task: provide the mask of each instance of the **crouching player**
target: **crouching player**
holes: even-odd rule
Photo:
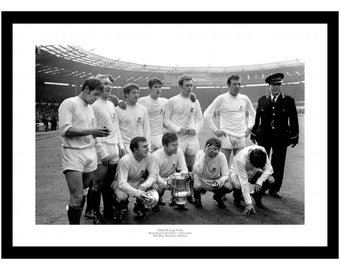
[[[211,138],[206,141],[205,148],[199,151],[196,156],[194,165],[193,169],[194,179],[194,184],[193,188],[194,190],[195,206],[198,208],[202,208],[201,197],[201,193],[205,193],[208,191],[214,192],[213,199],[217,202],[218,207],[222,209],[226,207],[222,200],[222,196],[232,191],[233,188],[229,179],[229,169],[227,161],[225,155],[220,152],[221,145],[221,141],[216,138]]]
[[[156,173],[158,174],[158,178],[156,183],[154,186],[157,190],[159,194],[159,202],[153,209],[154,213],[159,211],[159,205],[165,205],[165,201],[162,197],[166,189],[169,189],[168,180],[173,174],[177,172],[184,173],[188,173],[184,155],[182,151],[178,146],[178,137],[176,133],[170,132],[166,132],[162,137],[162,143],[163,147],[155,151],[152,155],[154,161],[156,166]]]
[[[234,190],[234,203],[237,207],[241,207],[241,201],[242,195],[246,205],[242,215],[248,215],[253,212],[256,213],[255,209],[252,202],[250,190],[250,184],[254,185],[254,192],[251,194],[254,198],[255,202],[258,207],[263,207],[261,199],[265,191],[271,187],[275,182],[272,176],[273,170],[265,150],[263,147],[256,145],[251,145],[240,150],[235,156],[230,169],[231,175],[231,180]]]
[[[130,143],[130,149],[132,153],[125,155],[119,160],[117,170],[117,177],[112,185],[114,192],[114,202],[118,218],[121,210],[122,209],[127,207],[129,195],[130,196],[136,197],[136,202],[133,210],[137,217],[135,218],[144,219],[146,216],[146,208],[144,203],[147,203],[148,196],[146,195],[146,191],[150,189],[157,179],[157,176],[154,164],[148,151],[148,144],[146,138],[142,137],[134,137]]]

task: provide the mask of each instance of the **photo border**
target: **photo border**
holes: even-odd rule
[[[338,12],[224,12],[220,11],[212,12],[11,12],[2,12],[2,110],[2,226],[1,230],[2,238],[2,258],[131,258],[136,259],[159,258],[189,258],[201,259],[250,258],[339,258],[339,230],[338,169],[338,70],[339,27]],[[260,24],[268,23],[279,24],[285,23],[308,24],[327,24],[327,91],[328,95],[327,100],[327,156],[328,160],[327,171],[327,246],[303,246],[281,247],[276,246],[232,247],[181,246],[165,247],[151,247],[147,246],[135,247],[82,247],[78,246],[52,247],[13,247],[13,152],[13,120],[12,116],[13,110],[13,24],[40,24],[75,23],[101,24],[106,23],[124,23],[128,24],[141,23],[168,23],[243,24],[255,23]],[[5,151],[4,146],[11,147],[12,151]]]

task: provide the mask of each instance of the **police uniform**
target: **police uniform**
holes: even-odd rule
[[[275,184],[269,193],[274,197],[281,198],[281,197],[278,193],[281,187],[283,178],[287,147],[291,145],[295,146],[298,142],[299,136],[299,129],[297,112],[294,100],[292,97],[285,95],[280,91],[275,100],[271,94],[267,96],[263,96],[259,98],[255,121],[252,131],[251,139],[266,149],[268,156],[270,155],[270,151],[272,151],[271,163],[274,171],[273,176],[275,180]],[[271,85],[281,85],[284,74],[280,73],[276,73],[266,78],[265,82]]]

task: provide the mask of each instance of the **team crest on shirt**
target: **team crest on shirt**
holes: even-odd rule
[[[190,113],[194,113],[194,107],[192,107],[191,106]]]
[[[239,111],[243,111],[244,110],[244,106],[240,105]]]
[[[139,176],[142,177],[145,171],[146,170],[141,170]]]
[[[160,109],[160,114],[163,114],[164,112],[164,110],[162,109]]]
[[[211,172],[215,173],[217,170],[218,169],[213,167],[211,170]]]
[[[93,118],[91,118],[91,122],[90,125],[91,127],[95,127],[95,119]]]
[[[142,117],[138,117],[137,119],[137,123],[140,124],[142,123]]]

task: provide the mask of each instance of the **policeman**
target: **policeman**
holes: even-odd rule
[[[299,127],[296,106],[293,98],[282,93],[282,86],[284,75],[283,73],[276,73],[269,76],[264,81],[268,83],[269,95],[259,98],[255,121],[252,131],[251,140],[266,149],[268,156],[270,155],[270,151],[272,151],[271,163],[274,171],[273,176],[275,180],[275,183],[269,191],[269,193],[272,197],[280,199],[282,197],[279,193],[282,184],[287,148],[290,144],[293,148],[298,143],[299,135]]]

